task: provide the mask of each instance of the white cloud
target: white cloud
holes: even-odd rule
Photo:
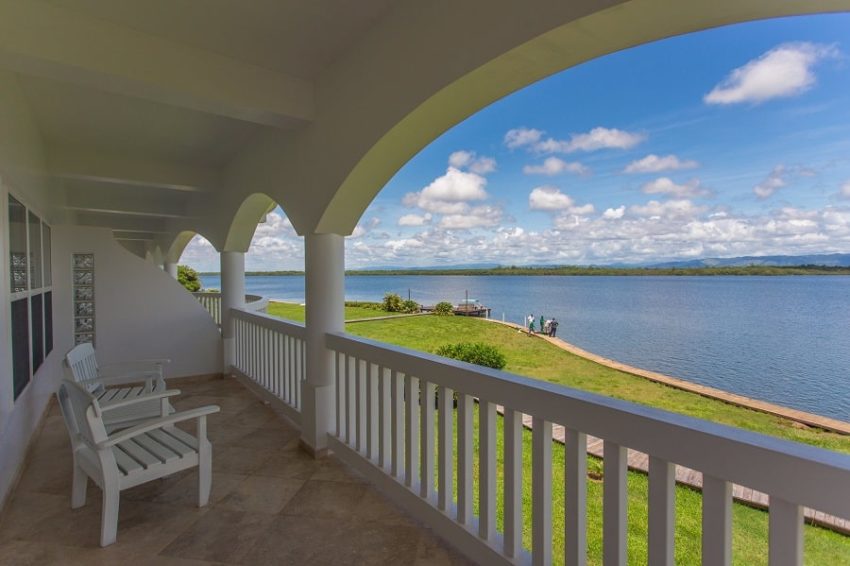
[[[490,157],[478,156],[475,151],[460,150],[451,154],[449,158],[449,166],[459,169],[467,169],[475,174],[484,175],[496,171],[496,160]]]
[[[529,206],[531,210],[554,211],[566,210],[570,208],[574,205],[573,199],[569,196],[561,192],[557,187],[549,186],[542,186],[533,189],[529,195]]]
[[[640,160],[636,160],[628,164],[624,170],[625,173],[653,173],[671,170],[691,169],[699,166],[698,162],[691,160],[681,160],[675,155],[671,154],[662,157],[655,154],[650,154]]]
[[[812,69],[814,65],[825,58],[838,56],[838,51],[835,46],[803,42],[781,44],[739,68],[735,69],[707,94],[703,97],[706,104],[730,104],[747,102],[758,103],[775,98],[793,96],[806,91],[815,83],[816,78]]]
[[[552,176],[567,172],[582,175],[586,175],[590,173],[590,169],[579,162],[567,162],[555,156],[545,159],[541,165],[527,165],[523,167],[524,174],[539,174]]]
[[[759,199],[763,200],[768,198],[774,194],[777,190],[787,185],[786,178],[788,171],[784,165],[777,165],[765,179],[753,188],[753,192]]]
[[[410,214],[404,215],[398,219],[398,226],[422,226],[430,222],[433,216],[429,213],[422,215]]]
[[[462,214],[468,210],[468,201],[478,201],[486,199],[488,195],[485,189],[487,181],[483,176],[475,173],[463,171],[451,165],[444,175],[436,179],[421,191],[405,195],[402,202],[406,206],[411,207],[415,206],[432,213],[447,214]]]
[[[634,205],[628,208],[630,213],[636,216],[664,219],[677,219],[692,218],[705,211],[705,207],[700,207],[693,204],[690,200],[684,199],[678,199],[661,202],[652,200],[643,205]]]
[[[842,185],[839,190],[838,196],[843,199],[850,199],[850,180],[846,180]]]
[[[542,139],[544,132],[540,130],[523,128],[509,130],[505,136],[505,144],[512,149],[520,147],[525,147],[537,153],[572,153],[578,151],[593,151],[603,149],[630,149],[646,139],[644,133],[630,132],[614,128],[596,127],[587,132],[578,134],[571,134],[569,140],[561,140],[553,138]]]
[[[541,138],[544,132],[540,130],[529,128],[516,128],[508,131],[504,138],[504,143],[508,148],[513,149],[536,144]]]
[[[453,230],[489,227],[495,227],[501,222],[503,214],[501,208],[485,205],[470,208],[466,214],[453,214],[443,216],[439,224],[442,229]]]
[[[610,220],[619,219],[623,217],[625,212],[626,206],[622,205],[617,208],[609,208],[604,211],[602,215],[602,219]]]
[[[661,194],[677,198],[691,198],[696,197],[707,196],[711,193],[702,187],[698,179],[692,179],[683,184],[678,184],[667,177],[660,177],[643,185],[641,189],[644,194]]]

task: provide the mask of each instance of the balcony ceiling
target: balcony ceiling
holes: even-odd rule
[[[392,4],[392,0],[321,0],[291,1],[269,0],[184,0],[177,2],[170,0],[49,0],[50,3],[146,33],[213,52],[282,73],[313,80],[385,13]]]

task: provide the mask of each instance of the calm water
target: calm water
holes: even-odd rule
[[[363,276],[346,278],[347,300],[380,300],[385,292],[394,292],[427,305],[443,299],[458,303],[466,293],[492,308],[492,317],[520,323],[527,313],[559,319],[559,336],[584,349],[638,367],[811,412],[850,421],[850,277],[540,277]],[[303,277],[247,277],[247,292],[288,301],[304,301]],[[218,276],[203,276],[204,287],[221,288]]]

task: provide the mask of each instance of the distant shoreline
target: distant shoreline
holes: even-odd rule
[[[850,275],[850,267],[809,265],[783,266],[750,265],[746,266],[675,268],[629,268],[570,266],[546,267],[509,267],[462,269],[409,269],[387,270],[347,270],[345,275],[354,276],[792,276],[815,275]],[[245,276],[304,276],[304,271],[247,271]],[[217,272],[203,272],[199,275],[221,275]]]

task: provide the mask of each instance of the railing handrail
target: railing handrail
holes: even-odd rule
[[[276,330],[288,335],[301,339],[306,339],[306,327],[302,324],[295,322],[286,320],[273,316],[244,309],[232,309],[231,315],[234,319],[241,320],[245,320],[271,330]]]
[[[850,455],[835,452],[629,402],[573,389],[496,370],[341,333],[328,333],[326,337],[328,347],[341,353],[382,365],[486,400],[555,423],[700,471],[710,476],[750,487],[790,502],[842,517],[850,517]]]

